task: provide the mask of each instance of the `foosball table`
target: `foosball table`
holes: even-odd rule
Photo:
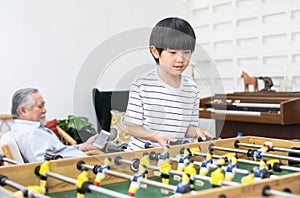
[[[110,153],[79,158],[51,160],[47,159],[42,163],[31,163],[19,165],[0,166],[0,195],[5,193],[5,197],[116,197],[202,197],[257,197],[277,195],[283,197],[300,197],[300,142],[250,136],[170,146],[162,148],[154,148],[131,152]]]

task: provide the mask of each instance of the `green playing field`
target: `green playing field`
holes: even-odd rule
[[[164,197],[170,195],[168,196],[174,195],[171,192],[167,195],[166,194],[162,194],[159,188],[150,186],[148,184],[147,188],[140,188],[137,192],[135,196],[136,197],[148,198]],[[126,195],[128,191],[128,189],[130,185],[130,181],[125,181],[127,182],[123,182],[106,185],[102,185],[101,187],[119,192]],[[49,196],[56,198],[63,198],[76,197],[76,192],[77,191],[73,190],[71,191],[67,191],[56,193],[49,194]],[[103,198],[110,197],[96,192],[92,192],[90,193],[86,193],[86,198]],[[195,185],[195,188],[197,191],[212,188],[210,183],[205,181],[204,181],[202,186]],[[239,168],[246,170],[249,170],[253,168],[255,166],[242,163],[239,163]],[[246,175],[240,174],[236,174],[233,180],[233,181],[238,182],[240,183],[241,179],[241,178]],[[270,172],[274,175],[282,175],[292,173],[289,171],[283,171],[279,173],[277,172],[272,171]],[[171,185],[175,185],[179,182],[173,180],[171,174],[170,179],[170,183]],[[154,176],[149,179],[157,181],[161,181],[161,177]],[[210,171],[207,175],[209,176],[211,172]]]

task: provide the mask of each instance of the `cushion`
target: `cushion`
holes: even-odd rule
[[[48,121],[47,122],[45,126],[45,127],[51,130],[55,133],[57,133],[57,127],[56,129],[57,124],[57,120],[55,119]]]
[[[130,136],[128,133],[126,126],[123,122],[125,117],[125,112],[123,112],[116,110],[111,110],[111,117],[112,115],[111,124],[110,132],[111,134],[109,140],[109,141],[113,141],[116,145],[128,144],[130,137]]]
[[[6,132],[5,134],[1,136],[0,145],[0,153],[2,153],[6,155],[8,158],[8,154],[6,154],[4,149],[9,149],[5,151],[8,152],[12,157],[12,159],[19,162],[20,163],[24,163],[23,159],[20,152],[16,142],[15,141],[11,136],[11,132]]]

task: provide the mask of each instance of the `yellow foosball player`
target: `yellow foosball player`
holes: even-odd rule
[[[211,173],[211,181],[212,187],[219,187],[221,186],[221,182],[223,181],[225,177],[223,172],[222,167],[221,165],[218,165],[216,170]]]
[[[157,167],[160,167],[160,165],[162,162],[163,164],[166,158],[170,158],[170,155],[168,151],[169,151],[170,147],[169,145],[165,145],[162,153],[159,154],[158,157]],[[154,174],[158,176],[160,176],[160,172],[158,171],[154,171]]]
[[[224,155],[223,156],[221,159],[220,158],[218,164],[224,165],[228,163],[229,162],[229,158],[234,157],[236,157],[236,153],[227,153]]]
[[[139,166],[143,166],[143,165],[147,167],[149,165],[150,165],[149,153],[148,152],[144,152],[142,158],[140,160]],[[148,169],[146,169],[145,172],[145,177],[147,180],[148,176]]]
[[[40,182],[40,186],[42,186],[46,188],[47,181],[47,177],[45,173],[49,171],[50,169],[49,165],[49,161],[47,160],[45,161],[41,164],[39,168]]]
[[[82,171],[77,177],[77,181],[76,185],[77,189],[77,198],[84,198],[85,196],[85,190],[83,189],[83,185],[86,181],[87,183],[89,179],[88,176],[88,169],[84,168],[82,168],[82,170],[80,171]]]
[[[184,168],[184,172],[190,179],[189,178],[190,184],[190,189],[193,190],[194,190],[194,180],[193,180],[190,178],[192,174],[193,175],[197,174],[196,169],[194,166],[194,162],[192,159],[189,164]],[[183,175],[182,177],[182,183],[183,181]]]
[[[268,167],[268,170],[272,170],[271,169],[276,172],[280,172],[282,171],[280,167],[282,165],[279,159],[271,159],[266,162]]]
[[[33,192],[35,192],[41,195],[47,194],[46,193],[47,191],[45,187],[39,186],[27,186],[25,192],[20,190],[15,192],[14,195],[15,195],[19,198],[28,197],[36,197],[36,195],[33,195]]]
[[[171,166],[169,157],[167,157],[160,165],[160,167],[159,165],[162,181],[162,183],[167,184],[169,184],[169,170],[173,169],[172,168]],[[167,193],[169,192],[163,189],[161,189],[161,192],[165,194],[169,194]]]
[[[242,177],[241,182],[243,184],[250,184],[255,182],[254,178],[254,174],[253,170],[250,170],[249,174],[246,176]]]

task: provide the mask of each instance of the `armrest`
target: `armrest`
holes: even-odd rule
[[[59,138],[64,144],[69,145],[74,145],[78,143],[68,134],[62,129],[58,126],[56,126],[57,130],[57,134]]]

